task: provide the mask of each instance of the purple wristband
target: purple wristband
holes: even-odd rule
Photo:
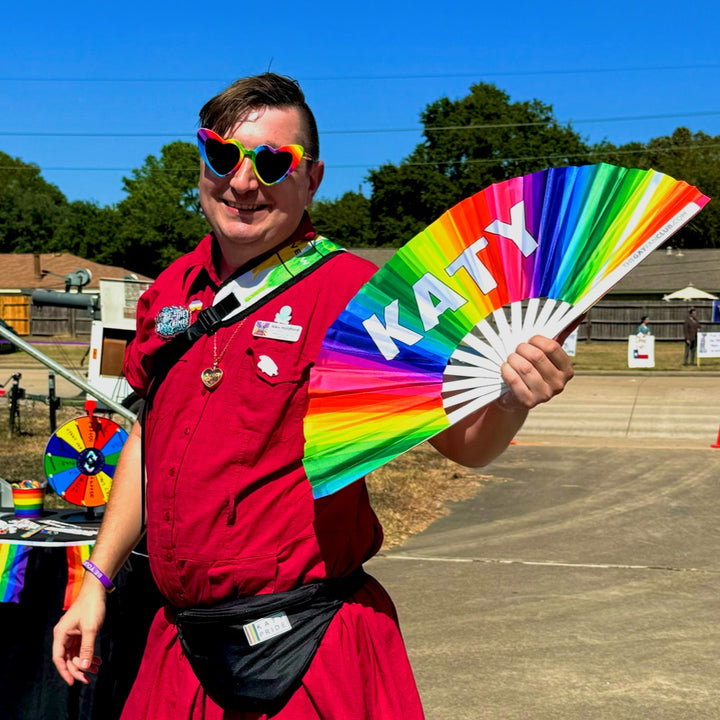
[[[85,560],[82,564],[84,568],[99,580],[105,588],[108,593],[109,593],[115,590],[115,586],[109,577],[104,574],[96,565],[89,560]]]

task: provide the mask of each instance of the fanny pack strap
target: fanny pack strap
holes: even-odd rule
[[[184,616],[200,616],[221,613],[225,610],[236,610],[259,616],[268,612],[274,612],[303,601],[321,601],[343,600],[352,595],[364,585],[369,576],[361,565],[346,576],[300,585],[292,590],[244,597],[221,604],[180,609],[172,605],[166,605],[167,615],[175,623]]]
[[[291,591],[253,596],[213,606],[189,608],[176,611],[174,618],[180,643],[184,653],[206,692],[224,709],[259,712],[272,716],[285,704],[300,685],[334,617],[343,605],[364,583],[368,577],[361,567],[347,577],[303,585]]]

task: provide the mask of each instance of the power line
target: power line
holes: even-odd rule
[[[720,144],[710,143],[712,144],[680,145],[673,145],[669,147],[654,147],[650,148],[645,145],[641,148],[629,150],[622,150],[616,149],[610,150],[603,148],[582,152],[562,153],[503,158],[498,157],[494,158],[453,160],[444,161],[436,159],[424,162],[414,162],[404,161],[398,164],[413,166],[458,165],[497,164],[523,161],[546,160],[589,157],[612,154],[617,155],[636,155],[655,152],[673,152],[679,150],[686,150],[690,151],[720,148]],[[368,165],[328,165],[335,169],[344,169],[372,167]]]
[[[644,66],[609,68],[584,68],[504,71],[486,72],[482,71],[449,73],[423,74],[359,76],[331,76],[305,77],[304,80],[356,80],[360,81],[377,80],[409,80],[444,79],[470,77],[477,77],[481,78],[494,77],[589,74],[596,74],[632,72],[649,72],[679,70],[720,69],[720,64],[700,64],[696,65],[654,66]]]
[[[179,137],[195,137],[195,133],[190,133],[186,131],[182,132],[137,133],[133,132],[85,132],[79,131],[68,132],[54,131],[50,132],[42,131],[0,131],[0,136],[15,137],[68,137],[101,138],[156,138]]]
[[[4,170],[23,171],[37,171],[38,169],[44,172],[53,171],[53,172],[76,171],[87,171],[92,172],[96,171],[105,172],[130,172],[137,168],[117,167],[75,167],[51,166],[43,167],[31,164],[30,166],[21,167],[0,165],[0,171]]]
[[[473,77],[498,77],[554,75],[602,74],[633,72],[651,72],[711,70],[720,69],[720,64],[707,64],[640,66],[633,66],[610,68],[579,68],[528,70],[494,71],[490,72],[479,70],[443,73],[396,74],[370,75],[303,76],[303,82],[314,81],[370,81],[447,79]],[[221,83],[228,82],[228,78],[208,78],[148,77],[141,78],[122,77],[13,76],[0,76],[0,82],[28,82],[103,83],[181,83],[185,84],[200,83]]]
[[[585,152],[560,153],[531,156],[483,158],[484,159],[442,160],[437,159],[424,162],[418,162],[400,161],[398,165],[418,166],[494,164],[538,160],[564,160],[570,158],[581,158],[605,155],[639,155],[644,153],[686,151],[710,150],[720,148],[720,143],[708,143],[710,144],[674,145],[667,147],[654,147],[650,148],[644,145],[638,149],[626,150],[615,149],[609,150],[602,148]],[[57,172],[74,171],[109,172],[131,172],[138,168],[116,167],[88,167],[54,166],[42,167],[34,165],[20,167],[0,165],[0,170],[29,171]],[[371,164],[359,164],[345,165],[329,164],[325,167],[332,169],[357,169],[370,168],[376,166]]]
[[[516,123],[488,123],[464,125],[440,126],[420,126],[413,128],[370,129],[358,130],[338,130],[322,131],[320,135],[349,134],[370,134],[415,132],[419,130],[427,132],[475,130],[480,129],[501,129],[540,126],[548,126],[548,120],[539,120],[534,122]],[[720,115],[720,111],[693,111],[689,112],[634,116],[622,116],[602,118],[572,119],[563,121],[571,125],[632,121],[644,121],[648,120],[710,116]]]
[[[483,129],[501,129],[549,125],[547,119],[522,123],[485,123],[465,125],[431,126],[418,126],[411,128],[387,128],[365,129],[330,130],[321,131],[319,135],[368,134],[415,133],[425,131],[465,131]],[[89,132],[75,131],[71,132],[51,131],[0,131],[0,136],[11,137],[56,137],[133,138],[194,137],[194,133],[178,132],[137,133],[133,132]],[[599,123],[641,121],[663,119],[715,116],[720,115],[720,110],[711,110],[632,116],[620,116],[600,118],[572,119],[564,121],[571,125]]]

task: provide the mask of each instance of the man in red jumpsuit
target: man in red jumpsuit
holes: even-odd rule
[[[241,597],[283,592],[306,584],[349,575],[380,549],[383,532],[369,503],[364,480],[316,501],[303,470],[302,420],[306,409],[309,370],[328,327],[376,268],[352,254],[343,251],[253,307],[244,319],[198,339],[170,368],[156,392],[142,429],[136,423],[123,451],[91,562],[106,580],[117,573],[142,534],[141,441],[144,432],[147,500],[147,540],[153,577],[172,608],[212,605]],[[222,283],[236,274],[253,279],[303,253],[317,237],[306,211],[323,177],[315,122],[299,87],[291,80],[269,73],[238,81],[206,104],[200,115],[205,134],[199,184],[201,204],[212,231],[195,250],[173,263],[139,301],[137,337],[126,355],[126,378],[143,395],[155,377],[155,354],[190,316],[211,305]],[[413,720],[424,717],[391,600],[378,582],[369,577],[335,614],[299,687],[275,717],[282,720],[333,719]],[[571,362],[556,341],[536,336],[510,356],[501,371],[511,392],[431,440],[440,453],[467,466],[483,466],[503,451],[523,423],[529,409],[559,393],[572,376]],[[225,711],[210,698],[194,674],[181,647],[171,612],[161,610],[153,621],[140,671],[123,713],[123,720],[265,717],[261,714]],[[53,657],[60,674],[70,685],[97,669],[94,641],[104,619],[106,587],[87,572],[78,598],[56,627]],[[293,168],[278,167],[263,146],[296,146]],[[277,331],[278,321],[301,330]]]

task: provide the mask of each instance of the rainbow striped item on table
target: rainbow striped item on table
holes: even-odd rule
[[[93,544],[68,546],[66,549],[67,561],[67,571],[68,577],[64,595],[63,610],[68,610],[76,598],[79,592],[84,572],[83,562],[89,559]]]
[[[30,546],[15,544],[8,544],[2,543],[0,547],[0,603],[9,602],[19,603],[20,599],[20,594],[24,586],[28,557],[31,550]]]
[[[23,483],[17,484],[12,484],[12,493],[15,516],[21,518],[37,518],[42,516],[46,489],[45,484],[34,481],[23,481]]]
[[[362,287],[328,331],[310,378],[308,410],[305,419],[305,468],[316,498],[329,495],[476,411],[506,392],[499,368],[520,343],[537,334],[555,338],[578,319],[638,263],[699,212],[709,199],[694,187],[658,172],[602,164],[549,169],[498,183],[460,202],[410,241]]]

